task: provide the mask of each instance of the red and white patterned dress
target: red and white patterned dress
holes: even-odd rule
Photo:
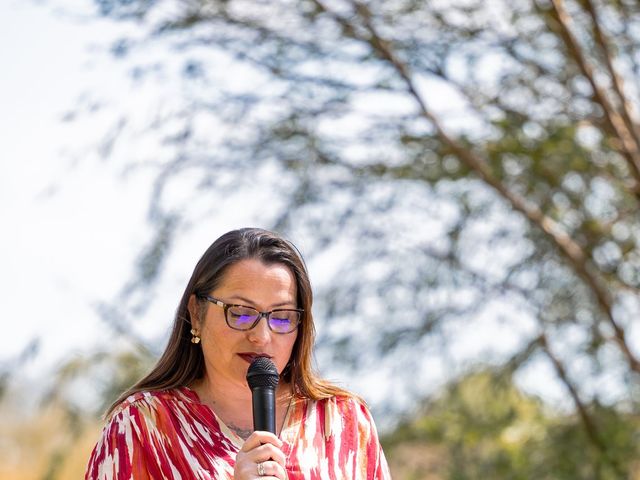
[[[184,387],[162,391],[136,393],[125,400],[113,413],[90,457],[85,479],[157,479],[232,479],[236,455],[244,441],[225,425],[207,405],[201,404],[194,390]],[[367,408],[354,398],[333,398],[317,401],[295,398],[290,406],[280,435],[287,460],[286,467],[289,480],[372,479],[391,479],[373,420]]]

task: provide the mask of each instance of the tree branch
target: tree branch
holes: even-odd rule
[[[611,43],[606,35],[602,30],[598,16],[592,1],[590,0],[584,0],[584,5],[592,20],[595,39],[603,54],[608,71],[613,81],[613,88],[619,99],[622,117],[637,146],[640,145],[640,136],[638,132],[638,127],[632,117],[632,105],[625,93],[624,82],[622,76],[618,73],[613,64],[613,56],[610,47]]]
[[[620,140],[622,148],[618,148],[621,154],[626,158],[633,176],[636,180],[636,196],[640,195],[638,188],[640,184],[640,146],[633,133],[627,126],[623,118],[612,104],[603,88],[596,83],[594,68],[584,56],[576,38],[569,27],[570,17],[564,6],[563,0],[552,0],[555,17],[560,27],[560,34],[563,38],[569,53],[574,59],[582,72],[590,83],[596,100],[604,110],[607,122]],[[624,104],[624,97],[621,103]]]
[[[571,381],[560,359],[552,352],[547,340],[545,332],[539,336],[539,343],[545,353],[552,363],[557,374],[568,389],[584,427],[587,436],[596,449],[599,450],[602,456],[622,479],[624,476],[623,470],[615,459],[610,454],[605,441],[602,438],[594,421],[589,414],[585,405],[580,398],[578,391]]]

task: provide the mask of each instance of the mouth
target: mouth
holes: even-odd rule
[[[238,354],[238,356],[239,356],[248,363],[251,364],[256,358],[261,357],[272,359],[270,355],[263,353],[247,352],[243,352]]]

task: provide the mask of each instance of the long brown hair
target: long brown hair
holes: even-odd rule
[[[207,295],[219,285],[227,268],[241,260],[256,258],[268,264],[280,263],[291,269],[296,281],[298,307],[304,310],[290,360],[281,373],[282,380],[292,384],[296,395],[315,400],[336,396],[354,396],[348,392],[320,378],[313,369],[312,354],[315,338],[315,330],[312,313],[313,297],[308,273],[302,256],[293,244],[276,233],[256,228],[245,228],[228,232],[216,240],[206,251],[198,262],[186,287],[175,316],[172,332],[164,352],[151,372],[122,394],[109,408],[106,415],[110,415],[118,404],[132,394],[142,391],[162,390],[189,385],[204,376],[204,359],[201,346],[191,343],[191,318],[188,307],[190,295]]]

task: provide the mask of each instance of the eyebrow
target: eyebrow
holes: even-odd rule
[[[228,298],[233,299],[241,302],[245,302],[249,304],[246,306],[254,306],[256,305],[254,301],[246,297],[244,297],[240,295],[232,295]],[[282,302],[271,306],[272,310],[274,308],[284,307],[287,306],[292,308],[296,308],[295,303],[291,301],[286,301],[288,302]],[[293,307],[290,306],[294,305]]]

